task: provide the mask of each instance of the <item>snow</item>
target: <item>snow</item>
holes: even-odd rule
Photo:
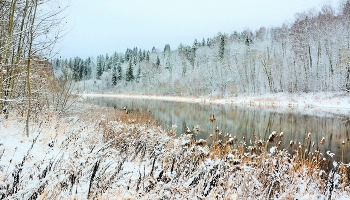
[[[128,122],[113,120],[105,108],[80,102],[76,110],[65,116],[47,110],[47,114],[39,117],[39,123],[33,123],[30,128],[30,137],[25,136],[25,122],[16,116],[11,116],[9,120],[0,119],[0,196],[4,195],[10,199],[29,199],[30,197],[42,199],[85,199],[89,198],[110,199],[157,199],[161,198],[178,199],[192,199],[196,197],[226,199],[264,199],[268,197],[278,199],[294,198],[301,199],[326,199],[328,194],[318,186],[324,184],[320,177],[329,175],[328,173],[302,167],[299,171],[294,164],[296,158],[291,156],[285,151],[281,151],[276,147],[271,147],[264,156],[264,160],[260,162],[261,156],[252,154],[248,152],[230,151],[224,156],[220,156],[220,152],[228,149],[212,150],[207,146],[196,145],[189,133],[178,138],[168,136],[166,132],[158,127]],[[333,198],[344,199],[349,198],[350,187],[341,188],[341,175],[334,172],[333,179],[329,176],[328,185],[334,187],[331,194]],[[108,138],[103,137],[107,130],[114,134],[114,137]],[[12,194],[6,187],[14,188]]]

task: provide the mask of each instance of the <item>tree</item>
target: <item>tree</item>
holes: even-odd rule
[[[141,78],[141,68],[139,65],[137,72],[136,80],[138,84],[139,83]]]
[[[60,23],[63,18],[61,14],[65,7],[54,7],[50,10],[45,8],[52,0],[43,1],[31,0],[25,0],[21,1],[15,0],[0,1],[0,80],[0,109],[7,119],[9,111],[13,106],[26,108],[26,112],[27,116],[26,121],[26,134],[29,135],[29,130],[28,126],[31,115],[32,107],[36,105],[32,103],[40,100],[32,97],[35,95],[39,95],[41,86],[32,80],[38,73],[43,72],[42,67],[48,63],[45,57],[49,57],[55,44],[60,37]],[[14,100],[19,98],[20,101]],[[28,105],[24,106],[25,102]]]
[[[117,65],[117,81],[121,81],[122,79],[122,69],[120,61]]]
[[[126,81],[129,82],[133,81],[134,79],[133,71],[132,58],[131,60],[130,58],[129,63],[126,73]]]
[[[149,56],[150,52],[148,50],[147,52],[146,59],[149,63],[150,59],[150,54]]]
[[[160,60],[158,56],[157,57],[156,62],[156,66],[159,71],[160,68]]]
[[[99,79],[100,79],[100,78],[104,71],[103,66],[103,60],[102,55],[101,55],[97,57],[97,71],[96,78]]]
[[[222,34],[219,34],[220,43],[219,47],[219,51],[218,56],[219,54],[219,58],[221,61],[224,57],[225,53],[226,39],[226,35]]]
[[[117,72],[117,68],[118,67],[114,66],[112,72],[112,84],[115,86],[117,83],[117,77],[118,79],[117,75],[118,77]]]
[[[164,48],[164,53],[169,52],[170,52],[170,45],[168,44],[166,44]]]

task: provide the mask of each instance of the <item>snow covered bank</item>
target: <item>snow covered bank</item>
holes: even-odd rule
[[[349,198],[350,190],[348,177],[349,165],[333,162],[331,154],[321,155],[313,146],[308,154],[304,153],[306,149],[305,142],[292,144],[287,150],[279,147],[280,141],[283,141],[283,134],[272,133],[267,141],[257,138],[254,142],[229,136],[224,136],[212,146],[208,146],[205,141],[195,141],[190,134],[175,138],[175,127],[166,131],[159,128],[151,121],[139,122],[136,115],[124,114],[113,109],[103,108],[81,102],[77,108],[66,116],[60,116],[56,113],[48,111],[40,116],[39,122],[31,127],[31,137],[24,137],[24,122],[13,116],[8,120],[1,119],[0,124],[0,198],[15,199],[140,199],[192,199],[196,198],[241,199],[266,199],[270,198],[281,199],[304,199]],[[267,143],[273,147],[267,148]],[[293,156],[288,152],[294,152]]]
[[[141,95],[119,94],[83,94],[82,97],[110,97],[123,98],[144,99],[168,101],[183,102],[192,103],[215,104],[231,104],[241,106],[249,106],[271,108],[291,109],[295,110],[310,111],[317,111],[330,113],[344,115],[350,115],[350,94],[346,92],[333,92],[331,93],[298,93],[294,94],[286,93],[269,94],[258,96],[245,96],[231,97],[222,99],[214,98],[206,98],[204,97],[200,98],[192,97],[170,96]]]

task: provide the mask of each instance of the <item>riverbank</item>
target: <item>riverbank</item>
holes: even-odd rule
[[[82,97],[109,97],[122,98],[143,99],[168,101],[207,104],[228,104],[240,106],[249,106],[267,108],[287,109],[296,110],[307,112],[307,111],[329,113],[339,115],[350,115],[350,94],[346,92],[324,92],[322,93],[295,93],[297,94],[283,93],[269,94],[257,96],[243,96],[223,98],[197,97],[166,96],[148,95],[117,94],[82,94]]]
[[[176,138],[174,132],[176,126],[166,132],[149,119],[139,120],[138,116],[113,109],[98,106],[79,100],[72,110],[64,115],[48,109],[39,115],[35,123],[32,123],[30,137],[26,137],[24,132],[25,122],[16,115],[12,115],[7,120],[0,118],[0,197],[5,198],[32,199],[116,199],[184,199],[188,198],[251,199],[324,199],[328,198],[345,199],[350,197],[350,189],[348,185],[349,164],[333,161],[332,152],[322,155],[313,146],[307,157],[302,153],[307,148],[303,142],[299,147],[297,141],[285,150],[278,147],[280,141],[284,142],[282,133],[271,133],[267,141],[263,138],[248,142],[241,138],[223,137],[221,141],[209,147],[206,140],[193,140],[191,133]],[[288,152],[295,150],[296,154],[292,155]],[[319,143],[323,141],[309,141]]]

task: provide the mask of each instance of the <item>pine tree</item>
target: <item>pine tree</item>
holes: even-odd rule
[[[122,69],[120,61],[117,65],[117,81],[121,81],[122,79]]]
[[[96,78],[99,79],[100,79],[101,76],[103,72],[103,67],[102,58],[103,57],[99,56],[97,58],[97,71]]]
[[[80,64],[80,59],[79,57],[75,57],[73,63],[73,79],[76,81],[80,81],[81,79],[81,75],[82,75],[81,71],[82,71]]]
[[[220,37],[219,55],[220,60],[222,60],[224,58],[225,50],[226,40],[226,36],[222,34],[221,33],[219,37]]]
[[[116,51],[113,55],[112,64],[111,63],[112,67],[116,67],[118,62],[119,62],[119,57]]]
[[[117,84],[117,68],[115,65],[112,70],[112,84],[115,85]]]
[[[157,55],[156,66],[159,71],[160,67],[160,60],[158,56]]]
[[[141,78],[141,68],[139,65],[136,78],[137,83],[139,83]]]
[[[127,82],[135,80],[134,79],[133,70],[132,59],[130,59],[126,74],[126,80]]]
[[[150,54],[149,56],[150,52],[148,51],[147,50],[146,59],[149,63],[150,59]]]

